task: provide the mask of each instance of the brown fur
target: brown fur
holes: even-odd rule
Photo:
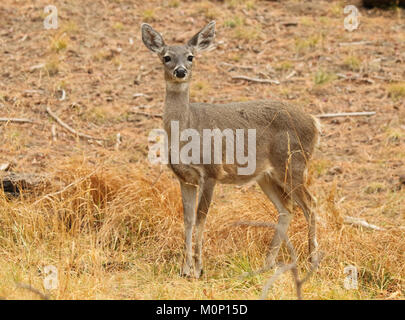
[[[164,65],[166,85],[166,94],[164,116],[164,127],[171,142],[171,121],[178,121],[180,130],[191,128],[197,130],[201,138],[203,129],[247,129],[256,129],[256,169],[253,174],[244,176],[237,173],[237,164],[168,164],[180,181],[183,199],[186,243],[185,250],[185,260],[182,271],[183,275],[199,277],[202,269],[202,236],[205,220],[216,183],[239,184],[256,181],[276,207],[280,215],[278,226],[270,248],[270,253],[267,260],[268,265],[274,264],[281,242],[280,232],[286,232],[292,214],[291,206],[294,201],[301,207],[309,224],[309,246],[311,257],[315,259],[316,240],[315,235],[315,217],[311,207],[314,200],[305,186],[305,174],[308,162],[313,152],[319,136],[319,128],[315,118],[305,112],[298,107],[272,100],[263,100],[223,104],[189,103],[189,83],[191,79],[192,62],[188,61],[189,56],[208,48],[214,37],[214,23],[212,22],[195,35],[186,46],[166,46],[161,36],[148,25],[143,25],[142,30],[143,40],[148,48],[159,55]],[[197,243],[195,253],[195,263],[193,267],[191,248],[192,230],[195,224]],[[180,79],[175,75],[178,67],[187,69],[186,77]],[[245,154],[247,154],[247,142],[245,134]],[[164,61],[165,55],[171,58],[169,62]],[[221,154],[225,157],[225,142]],[[199,190],[198,200],[196,204],[197,186]]]

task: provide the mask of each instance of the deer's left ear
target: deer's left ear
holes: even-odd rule
[[[201,52],[206,50],[210,48],[214,41],[215,35],[215,27],[216,21],[212,21],[208,24],[190,39],[187,44],[191,47],[193,47],[196,52]]]

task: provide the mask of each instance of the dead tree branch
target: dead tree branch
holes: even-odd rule
[[[277,85],[281,83],[277,80],[266,79],[254,78],[247,77],[242,75],[237,75],[239,76],[232,76],[232,79],[239,80],[244,80],[253,82],[262,83],[277,84]]]
[[[105,141],[105,139],[101,138],[92,137],[92,136],[86,134],[80,133],[75,130],[67,124],[60,119],[48,106],[46,109],[46,110],[49,115],[55,120],[56,120],[58,124],[59,124],[68,131],[73,134],[76,135],[81,138],[93,140]]]
[[[316,115],[316,117],[321,118],[325,118],[340,117],[344,117],[363,116],[371,116],[376,114],[376,112],[372,111],[370,112],[352,112],[334,113],[320,114]]]
[[[99,165],[97,168],[90,173],[85,176],[78,179],[66,186],[62,189],[58,191],[48,194],[42,197],[34,202],[33,205],[35,205],[44,200],[47,199],[51,201],[52,201],[52,197],[54,197],[64,193],[67,190],[72,187],[77,185],[82,182],[94,175],[98,170],[100,167]]]
[[[49,300],[50,298],[46,295],[42,293],[42,292],[35,288],[30,285],[22,283],[16,283],[17,288],[20,288],[28,290],[37,295],[43,300]]]
[[[375,225],[369,223],[364,220],[357,218],[349,216],[345,216],[344,219],[344,223],[347,224],[358,226],[374,230],[382,231],[385,230],[385,229]]]
[[[0,118],[0,122],[4,122],[8,123],[6,122],[17,123],[35,123],[35,122],[29,119],[23,118]]]
[[[266,299],[268,292],[276,280],[285,272],[291,270],[295,285],[296,289],[297,299],[302,301],[302,285],[310,278],[313,273],[318,267],[321,257],[319,256],[317,260],[312,264],[311,268],[301,280],[299,277],[297,265],[298,258],[295,250],[288,237],[285,233],[281,233],[281,236],[285,242],[292,261],[290,264],[283,264],[279,265],[277,270],[267,281],[262,290],[261,299]],[[264,222],[244,221],[233,223],[233,225],[240,226],[268,227],[277,230],[278,228],[277,226],[271,223]],[[258,271],[253,274],[259,274],[270,270],[272,266],[266,266]]]
[[[131,113],[145,116],[155,118],[163,118],[163,115],[161,114],[151,114],[146,112],[138,111],[131,111]]]

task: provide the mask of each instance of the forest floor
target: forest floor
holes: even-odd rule
[[[374,116],[321,119],[323,130],[320,143],[310,164],[310,189],[317,199],[318,241],[324,255],[319,267],[303,288],[304,299],[405,299],[405,188],[399,177],[405,174],[405,13],[403,9],[365,10],[360,7],[360,28],[349,33],[344,27],[346,1],[182,1],[178,0],[158,1],[52,1],[58,10],[59,27],[55,30],[44,30],[44,8],[50,1],[2,0],[0,6],[0,118],[28,118],[34,123],[0,122],[0,163],[10,163],[12,172],[43,175],[47,182],[42,187],[13,197],[0,192],[0,297],[7,299],[37,299],[38,295],[20,286],[25,284],[44,292],[52,299],[257,299],[270,272],[246,278],[239,277],[242,273],[262,267],[273,231],[265,228],[231,226],[233,222],[248,220],[273,222],[277,220],[276,210],[257,186],[239,187],[221,185],[216,188],[206,227],[204,254],[204,274],[200,280],[185,279],[179,276],[183,245],[182,206],[178,182],[168,168],[148,163],[148,134],[152,129],[162,127],[161,119],[142,115],[138,111],[154,114],[162,113],[165,86],[160,61],[141,42],[140,24],[145,21],[162,33],[168,44],[184,43],[209,21],[216,20],[216,49],[195,57],[190,100],[220,103],[261,99],[278,99],[294,104],[315,115],[324,113],[374,111]],[[298,208],[289,230],[289,236],[299,255],[300,275],[307,270],[307,224]],[[289,274],[283,274],[269,292],[268,299],[295,299],[294,285]],[[56,266],[59,283],[53,291],[44,288],[44,266]],[[359,288],[350,290],[344,288],[345,266],[357,267]],[[47,107],[78,132],[90,135],[98,139],[82,139],[65,130],[46,111]],[[343,223],[345,216],[360,218],[383,229],[375,230]],[[263,84],[231,79],[236,75],[278,80],[280,84]],[[283,247],[279,261],[289,257]]]

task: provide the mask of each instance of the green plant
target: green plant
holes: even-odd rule
[[[318,36],[312,36],[310,37],[305,39],[301,38],[297,38],[295,41],[296,51],[299,53],[301,53],[309,49],[313,49],[316,48],[317,44],[319,43],[320,37]]]
[[[168,6],[172,8],[176,8],[180,6],[180,1],[178,0],[170,0],[168,4]]]
[[[147,9],[142,12],[143,21],[144,20],[146,22],[150,22],[155,21],[156,17],[155,10],[153,9]]]
[[[51,40],[51,49],[57,53],[58,53],[61,51],[66,49],[68,45],[68,41],[64,33],[60,36],[58,36],[52,39]]]
[[[315,73],[314,78],[314,83],[317,85],[321,85],[327,83],[336,79],[336,75],[332,73],[320,69]]]
[[[343,63],[343,65],[347,68],[352,71],[359,71],[361,67],[361,62],[359,58],[355,56],[349,55],[351,56],[346,57]]]
[[[405,97],[405,82],[400,82],[402,83],[395,83],[388,86],[387,90],[389,95],[393,100],[397,100],[401,99]]]
[[[224,21],[224,26],[232,28],[234,28],[238,26],[241,26],[245,24],[245,22],[244,18],[239,16],[235,16],[234,18],[230,19]]]
[[[52,76],[56,75],[59,71],[59,62],[56,58],[49,60],[45,65],[45,69],[48,73],[51,77]]]
[[[281,61],[273,68],[278,71],[287,71],[293,68],[294,66],[292,62],[290,61]]]
[[[262,31],[260,26],[259,25],[255,26],[248,26],[250,27],[239,25],[241,26],[237,26],[234,30],[234,36],[236,39],[243,40],[255,40],[259,38],[260,38],[261,34]]]

